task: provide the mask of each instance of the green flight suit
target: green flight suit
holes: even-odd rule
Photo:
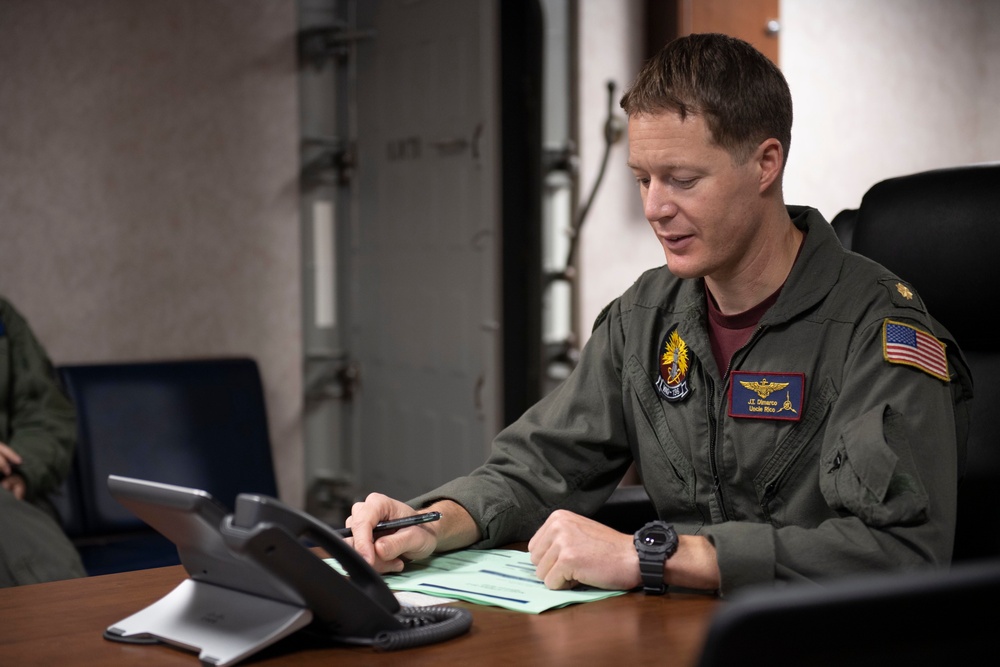
[[[58,383],[50,359],[21,314],[6,299],[0,298],[0,440],[19,453],[23,460],[18,472],[26,483],[26,497],[20,501],[5,489],[0,489],[0,587],[86,576],[79,555],[59,525],[55,511],[48,498],[62,483],[69,471],[76,442],[76,417],[74,407]]]
[[[601,314],[570,378],[498,435],[485,465],[410,502],[418,507],[438,498],[451,498],[468,510],[485,537],[476,547],[495,547],[529,538],[554,509],[565,508],[588,516],[605,502],[633,460],[661,519],[673,522],[680,533],[706,535],[716,547],[723,595],[745,585],[779,581],[816,580],[855,572],[949,565],[954,539],[958,471],[964,455],[972,390],[971,376],[955,340],[928,312],[912,287],[872,261],[845,250],[830,226],[814,208],[788,207],[795,224],[807,233],[800,254],[776,302],[763,316],[749,341],[733,355],[730,369],[717,369],[709,341],[704,280],[679,280],[664,267],[647,271]],[[901,363],[884,341],[888,327],[907,333],[923,332],[926,345],[945,344],[948,370],[936,377],[925,364]],[[683,383],[667,386],[665,377],[683,375]]]

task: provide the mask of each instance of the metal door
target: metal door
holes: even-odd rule
[[[443,0],[381,0],[377,3],[360,3],[359,27],[371,26],[371,38],[359,43],[357,62],[357,202],[349,237],[337,259],[350,268],[345,288],[350,312],[349,350],[357,376],[351,449],[357,495],[376,490],[403,500],[470,470],[483,461],[499,423],[499,262],[498,47],[497,6],[493,1]]]

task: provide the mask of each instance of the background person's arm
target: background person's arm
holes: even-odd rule
[[[76,417],[75,408],[61,388],[47,353],[19,312],[7,302],[0,301],[0,314],[4,334],[0,340],[0,381],[7,381],[8,399],[8,431],[0,434],[0,439],[18,453],[22,460],[18,472],[26,484],[25,499],[32,500],[46,496],[58,488],[69,472],[76,441]]]

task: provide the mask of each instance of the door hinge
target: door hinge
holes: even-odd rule
[[[318,370],[307,374],[304,395],[307,405],[330,400],[351,401],[360,388],[361,384],[360,368],[355,361],[343,356],[325,356],[319,357],[314,355],[307,357],[306,361],[321,365]]]
[[[337,25],[307,29],[299,32],[298,37],[299,67],[308,66],[314,69],[321,69],[331,60],[341,65],[348,60],[351,46],[358,41],[375,37],[375,30],[353,30],[343,25]]]

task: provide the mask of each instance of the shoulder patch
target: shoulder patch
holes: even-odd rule
[[[887,362],[912,366],[946,382],[950,381],[946,351],[946,346],[931,334],[904,323],[886,319],[883,323],[882,337],[883,357]]]

